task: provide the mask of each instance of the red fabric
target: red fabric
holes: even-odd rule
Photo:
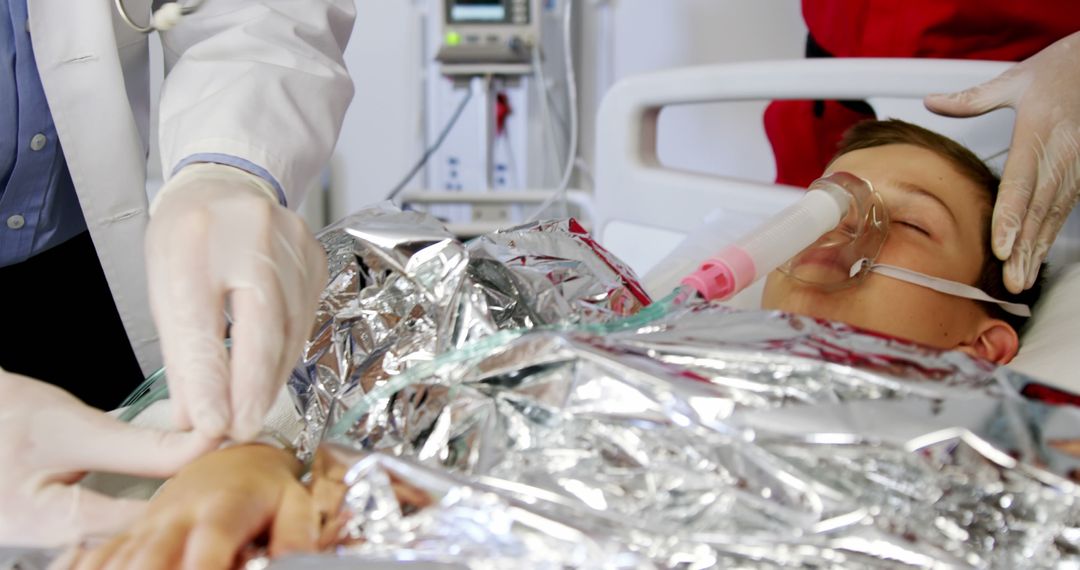
[[[1022,395],[1030,399],[1036,400],[1051,405],[1059,405],[1080,406],[1080,395],[1042,384],[1036,382],[1032,382],[1024,386],[1021,391]]]
[[[1055,41],[1080,29],[1080,0],[1039,0],[1031,3],[1014,0],[802,0],[802,10],[811,36],[827,52],[836,57],[916,57],[1021,61]],[[828,101],[823,117],[816,117],[811,103],[803,101],[776,101],[766,109],[764,122],[776,159],[778,183],[807,186],[822,172],[833,154],[843,132],[851,125],[867,116]]]
[[[507,119],[513,113],[508,97],[505,92],[498,92],[496,99],[496,108],[495,112],[496,116],[496,134],[501,136],[504,133]]]
[[[777,165],[776,183],[805,187],[821,175],[829,161],[835,153],[842,134],[852,125],[861,120],[870,119],[875,117],[851,110],[834,101],[822,101],[824,111],[820,117],[815,115],[813,108],[815,102],[806,100],[776,101],[767,107],[764,116],[765,131],[772,147]]]
[[[836,57],[926,57],[1018,61],[1033,55],[1054,41],[1080,29],[1080,2],[1071,0],[802,0],[802,11],[811,36],[827,51]]]

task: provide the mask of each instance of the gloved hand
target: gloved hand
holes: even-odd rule
[[[1032,286],[1049,249],[1069,214],[1080,198],[1080,57],[1080,33],[1075,33],[1054,43],[1030,58],[1012,67],[993,80],[957,93],[927,96],[924,102],[929,110],[946,116],[965,117],[980,115],[999,108],[1010,107],[1016,111],[1014,131],[993,215],[991,238],[994,255],[1005,261],[1004,280],[1007,288],[1015,293]]]
[[[151,307],[159,330],[176,425],[182,429],[191,426],[209,436],[229,435],[235,441],[250,441],[259,433],[264,416],[297,359],[312,325],[318,296],[325,284],[327,274],[325,254],[300,217],[278,204],[274,190],[262,179],[232,167],[214,164],[196,164],[185,167],[165,185],[153,203],[146,241],[147,268]],[[224,344],[226,302],[232,318],[230,355]]]
[[[0,370],[0,532],[0,544],[42,547],[74,544],[87,538],[110,535],[123,529],[142,513],[146,505],[140,501],[113,499],[73,485],[88,470],[167,478],[197,456],[215,448],[220,442],[196,433],[162,432],[134,427],[114,419],[86,405],[57,387]]]

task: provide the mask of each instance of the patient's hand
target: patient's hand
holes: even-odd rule
[[[241,550],[267,532],[270,555],[275,556],[291,552],[313,551],[317,544],[320,522],[312,497],[297,478],[300,464],[284,451],[260,445],[245,445],[213,452],[195,461],[170,480],[150,505],[146,516],[126,533],[81,556],[76,570],[127,569],[150,570],[172,568],[208,570],[234,568]]]

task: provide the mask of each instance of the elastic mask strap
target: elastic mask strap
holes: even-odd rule
[[[1008,313],[1022,317],[1031,317],[1031,310],[1028,305],[1000,300],[992,297],[980,289],[964,284],[931,276],[904,268],[890,265],[871,263],[868,270],[882,275],[928,288],[948,295],[997,304]],[[852,273],[857,274],[869,260],[864,259],[857,262],[852,268]]]

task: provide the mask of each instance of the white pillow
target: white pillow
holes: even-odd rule
[[[1034,308],[1031,325],[1022,335],[1020,352],[1007,367],[1039,379],[1053,386],[1080,393],[1080,323],[1080,263],[1074,263],[1062,269],[1048,282],[1041,298]]]

